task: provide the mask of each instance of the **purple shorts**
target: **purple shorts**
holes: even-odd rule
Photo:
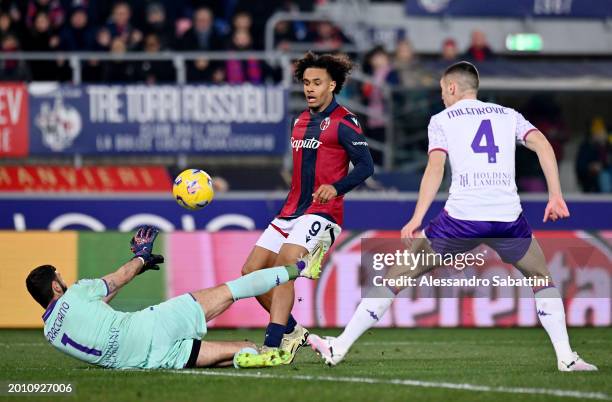
[[[454,219],[444,209],[438,216],[431,221],[424,231],[431,244],[432,249],[437,253],[442,254],[450,253],[454,254],[467,252],[483,243],[495,250],[504,262],[513,264],[519,261],[527,252],[531,243],[532,231],[522,212],[514,222],[476,221]]]

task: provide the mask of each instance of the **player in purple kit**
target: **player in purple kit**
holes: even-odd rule
[[[293,166],[291,187],[284,206],[259,239],[243,266],[242,273],[247,274],[283,261],[292,262],[307,254],[312,254],[320,244],[328,249],[340,233],[343,219],[343,196],[373,174],[373,164],[368,145],[357,117],[335,101],[335,95],[340,92],[352,67],[350,60],[344,55],[316,55],[310,52],[296,62],[295,79],[302,83],[308,108],[292,120],[291,139]],[[291,314],[294,301],[293,281],[257,298],[259,302],[270,314],[270,322],[266,330],[264,349],[271,352],[282,351],[285,365],[292,362],[298,349],[306,343],[308,331],[299,325]],[[349,173],[349,162],[355,166]]]
[[[417,204],[412,217],[401,231],[401,237],[410,243],[412,253],[464,253],[484,242],[496,251],[504,262],[511,263],[527,278],[544,280],[550,277],[545,258],[522,212],[515,182],[515,150],[517,141],[536,153],[547,182],[549,198],[544,214],[543,222],[570,217],[562,194],[555,155],[550,144],[542,133],[515,110],[478,100],[479,75],[475,67],[467,62],[460,62],[448,67],[440,81],[442,96],[446,109],[431,118],[428,129],[429,145],[429,160],[421,182]],[[313,334],[307,341],[324,359],[328,365],[335,365],[342,361],[352,344],[386,312],[400,289],[379,288],[362,300],[342,334],[336,338],[321,338]],[[552,343],[557,357],[557,368],[561,371],[594,371],[598,368],[584,361],[571,349],[566,327],[564,307],[560,294],[553,284],[546,287],[534,287],[535,302],[538,316]],[[421,231],[422,220],[439,190],[448,156],[452,173],[452,183],[444,210]],[[415,278],[439,266],[429,262],[402,269],[394,267],[391,278],[399,275]]]

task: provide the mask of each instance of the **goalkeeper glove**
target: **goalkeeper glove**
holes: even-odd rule
[[[132,238],[130,244],[130,248],[134,255],[133,259],[139,257],[143,259],[145,267],[152,261],[152,254],[154,242],[160,230],[152,226],[143,226],[138,229],[136,233]]]
[[[156,271],[160,270],[160,268],[158,264],[164,263],[164,259],[163,255],[161,255],[151,254],[150,257],[149,261],[144,264],[140,271],[137,275],[139,275],[148,270],[156,270]]]

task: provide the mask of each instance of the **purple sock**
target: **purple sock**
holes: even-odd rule
[[[291,314],[290,313],[284,333],[287,334],[292,333],[295,328],[295,327],[297,324],[297,322]]]
[[[281,343],[285,330],[285,326],[280,324],[273,323],[269,323],[267,327],[265,336],[264,345],[270,347],[279,347]]]

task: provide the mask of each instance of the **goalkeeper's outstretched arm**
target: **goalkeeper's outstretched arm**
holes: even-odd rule
[[[116,271],[101,278],[106,282],[108,289],[108,295],[103,300],[107,303],[114,298],[120,289],[132,280],[135,276],[139,274],[144,266],[144,260],[141,258],[134,258],[123,265]]]
[[[164,262],[164,257],[160,255],[152,254],[155,239],[158,234],[158,230],[151,226],[144,226],[139,229],[131,240],[130,244],[131,250],[134,254],[134,258],[122,266],[116,271],[103,277],[108,287],[108,294],[103,300],[107,303],[114,298],[120,289],[129,282],[137,275],[150,269],[159,270],[159,264]]]

